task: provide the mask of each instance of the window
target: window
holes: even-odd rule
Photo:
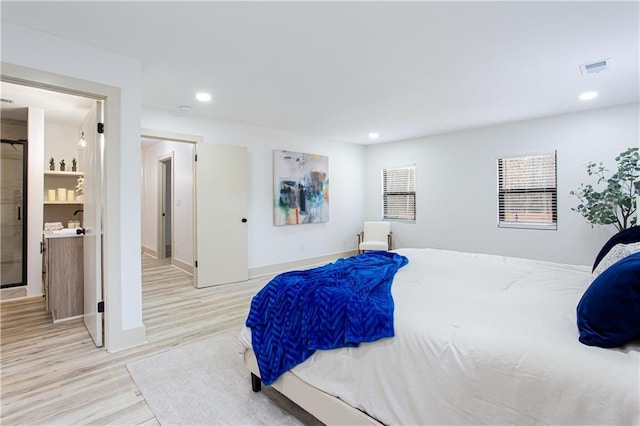
[[[383,219],[402,220],[416,220],[416,189],[415,166],[409,167],[382,169],[383,185]]]
[[[499,158],[498,163],[498,227],[508,227],[542,229],[557,229],[557,188],[556,165],[556,152],[548,154]]]

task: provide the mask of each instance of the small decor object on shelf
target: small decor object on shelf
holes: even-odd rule
[[[59,164],[60,166],[60,171],[65,171],[65,161],[66,160],[62,159]]]
[[[73,172],[77,171],[77,160],[74,158],[72,158],[72,170]]]
[[[56,170],[55,169],[55,161],[53,157],[50,157],[49,162],[49,169],[52,171]]]
[[[616,156],[617,168],[614,174],[608,177],[604,173],[610,171],[604,167],[603,163],[590,162],[587,166],[587,175],[597,177],[597,189],[593,184],[582,185],[576,190],[569,193],[578,197],[580,204],[571,210],[576,211],[586,218],[593,225],[613,225],[620,231],[636,225],[637,198],[640,194],[640,148],[632,147]]]
[[[67,201],[66,195],[67,191],[66,188],[57,188],[57,201]]]
[[[84,191],[84,178],[85,177],[81,176],[77,178],[77,183],[75,189],[77,195],[75,199],[80,201],[83,199]]]

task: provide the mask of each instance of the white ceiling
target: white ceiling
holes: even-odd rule
[[[177,2],[1,2],[1,19],[142,60],[143,105],[176,112],[179,105],[191,105],[191,114],[227,119],[268,127],[315,134],[334,140],[368,144],[371,130],[380,133],[380,142],[451,132],[469,128],[636,102],[640,102],[639,72],[639,2],[626,2]],[[582,76],[579,65],[610,57],[611,67],[601,74]],[[215,100],[202,105],[193,98],[196,91],[209,91]],[[588,90],[597,90],[600,96],[591,102],[580,102],[577,95]]]
[[[0,97],[4,100],[0,105],[3,118],[26,121],[27,107],[41,108],[46,111],[45,117],[46,121],[64,125],[80,127],[89,110],[95,101],[90,99],[73,95],[45,90],[38,88],[30,87],[4,82],[0,82]]]

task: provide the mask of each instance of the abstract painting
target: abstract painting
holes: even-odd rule
[[[274,150],[274,226],[329,222],[329,190],[328,157],[319,155],[279,150]]]

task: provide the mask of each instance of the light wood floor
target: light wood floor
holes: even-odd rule
[[[1,413],[0,421],[1,425],[32,424],[42,425],[97,424],[133,425],[138,424],[158,425],[157,421],[129,375],[125,365],[130,362],[182,345],[235,329],[239,331],[246,318],[251,298],[266,282],[266,278],[204,289],[193,289],[191,276],[171,266],[167,260],[159,261],[143,254],[143,320],[146,326],[148,344],[113,354],[95,347],[80,319],[54,324],[44,307],[44,300],[4,301],[0,304]]]

